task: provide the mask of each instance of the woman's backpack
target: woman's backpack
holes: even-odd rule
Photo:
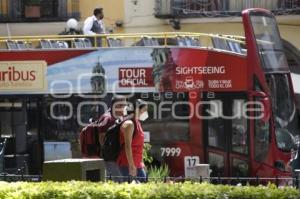
[[[105,134],[104,143],[102,147],[101,148],[101,152],[102,156],[105,161],[116,161],[119,155],[122,148],[122,146],[120,140],[120,130],[121,126],[126,120],[127,119],[121,120],[122,119],[117,119],[114,124],[110,127],[108,129]],[[133,135],[134,136],[136,129],[136,125],[134,121],[133,122],[134,126],[134,130]]]
[[[120,128],[123,122],[124,121],[118,120],[116,120],[114,124],[110,127],[108,129],[105,133],[104,143],[102,147],[101,148],[101,152],[102,156],[105,161],[116,161],[121,150],[120,139]]]
[[[97,127],[97,125],[93,125],[96,123],[92,123],[82,129],[80,133],[80,141],[81,153],[82,157],[88,157],[90,158],[95,157],[99,157],[100,153],[100,148],[99,135]]]

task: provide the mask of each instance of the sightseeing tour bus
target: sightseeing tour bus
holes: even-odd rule
[[[194,166],[200,163],[210,164],[211,176],[232,176],[243,177],[256,176],[267,177],[292,175],[289,163],[291,152],[299,135],[295,100],[289,67],[283,49],[275,18],[269,11],[261,9],[246,9],[242,14],[245,37],[182,32],[164,33],[110,34],[92,36],[92,40],[87,36],[78,35],[66,36],[37,36],[0,38],[0,126],[1,139],[6,141],[6,148],[2,158],[3,171],[14,174],[22,168],[24,173],[35,174],[42,174],[41,167],[44,160],[80,157],[78,140],[80,129],[89,123],[90,117],[97,118],[108,108],[112,96],[118,94],[126,95],[131,99],[140,98],[148,102],[149,118],[143,124],[145,135],[145,141],[152,145],[150,152],[157,164],[167,164],[170,170],[170,176],[195,176]],[[94,46],[98,39],[102,39],[102,46]]]

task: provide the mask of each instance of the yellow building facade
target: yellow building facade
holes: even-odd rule
[[[175,31],[169,24],[169,20],[157,19],[154,17],[154,13],[155,1],[143,0],[136,0],[138,1],[130,0],[79,0],[79,7],[81,15],[81,21],[92,14],[93,9],[100,6],[104,8],[105,16],[104,21],[107,27],[113,27],[115,33],[149,32],[170,32]],[[230,17],[228,18],[219,18],[216,20],[212,20],[208,18],[204,18],[192,20],[182,20],[181,29],[180,31],[187,32],[197,32],[223,34],[230,34],[244,36],[242,21],[240,17]],[[300,41],[299,37],[300,33],[300,15],[286,15],[284,16],[277,16],[277,20],[279,24],[279,28],[281,33],[281,36],[299,49],[300,49]],[[124,28],[115,28],[115,22],[120,19],[124,24]]]
[[[98,7],[102,7],[104,10],[104,14],[105,16],[104,21],[107,25],[111,26],[115,24],[116,20],[124,20],[124,0],[79,0],[79,9],[81,18],[81,22],[82,21],[93,14],[93,10]],[[68,5],[68,10],[72,10],[71,7],[72,0],[69,0]]]
[[[112,29],[116,33],[149,32],[171,32],[175,31],[169,23],[169,19],[159,19],[154,17],[155,4],[155,0],[61,0],[67,2],[67,13],[71,13],[75,10],[79,12],[80,18],[79,28],[82,28],[84,20],[93,14],[94,7],[103,7],[105,16],[104,21],[107,28]],[[181,31],[188,32],[198,32],[224,34],[244,35],[241,19],[241,17],[232,17],[216,18],[202,17],[204,18],[186,19],[181,19]],[[29,35],[55,35],[62,31],[66,28],[66,22],[27,23],[0,23],[0,36]],[[300,41],[299,37],[300,33],[300,15],[286,15],[282,16],[277,16],[280,30],[282,37],[300,50]],[[0,14],[5,15],[5,11],[9,11],[10,0],[0,0],[0,9],[2,12]],[[116,21],[121,21],[123,26],[121,28],[116,26]]]

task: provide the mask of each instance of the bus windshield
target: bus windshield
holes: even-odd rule
[[[250,17],[251,17],[251,21],[254,33],[256,39],[260,57],[264,71],[267,72],[288,72],[289,70],[288,64],[286,59],[284,53],[283,47],[280,35],[278,30],[276,21],[274,17],[270,15],[265,13],[261,13],[253,12]]]
[[[290,84],[288,75],[289,73],[289,68],[283,47],[276,20],[274,16],[265,12],[254,11],[250,13],[250,18],[257,46],[262,68],[263,68],[271,96],[276,138],[278,148],[284,151],[290,151],[294,146],[295,139],[299,134],[297,126],[296,107],[293,98],[292,88]]]

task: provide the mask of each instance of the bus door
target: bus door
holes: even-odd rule
[[[40,171],[41,165],[41,157],[40,152],[41,148],[39,140],[39,114],[38,99],[33,98],[19,97],[0,97],[0,124],[1,142],[5,139],[7,140],[4,159],[5,160],[4,171],[8,173],[16,173],[18,169],[25,167],[24,174],[36,174]]]
[[[204,134],[205,158],[206,162],[210,164],[211,176],[235,176],[240,177],[249,176],[249,160],[248,156],[249,150],[249,134],[248,121],[245,115],[244,106],[247,101],[247,96],[243,93],[212,93],[210,94],[205,94],[203,110],[204,121],[203,130]]]
[[[5,98],[7,99],[0,99],[0,125],[1,137],[4,138],[13,138],[11,137],[17,138],[13,141],[15,142],[15,147],[13,147],[13,151],[18,154],[18,153],[22,153],[26,152],[26,136],[27,120],[26,107],[24,103],[24,100],[20,99],[11,99]]]

